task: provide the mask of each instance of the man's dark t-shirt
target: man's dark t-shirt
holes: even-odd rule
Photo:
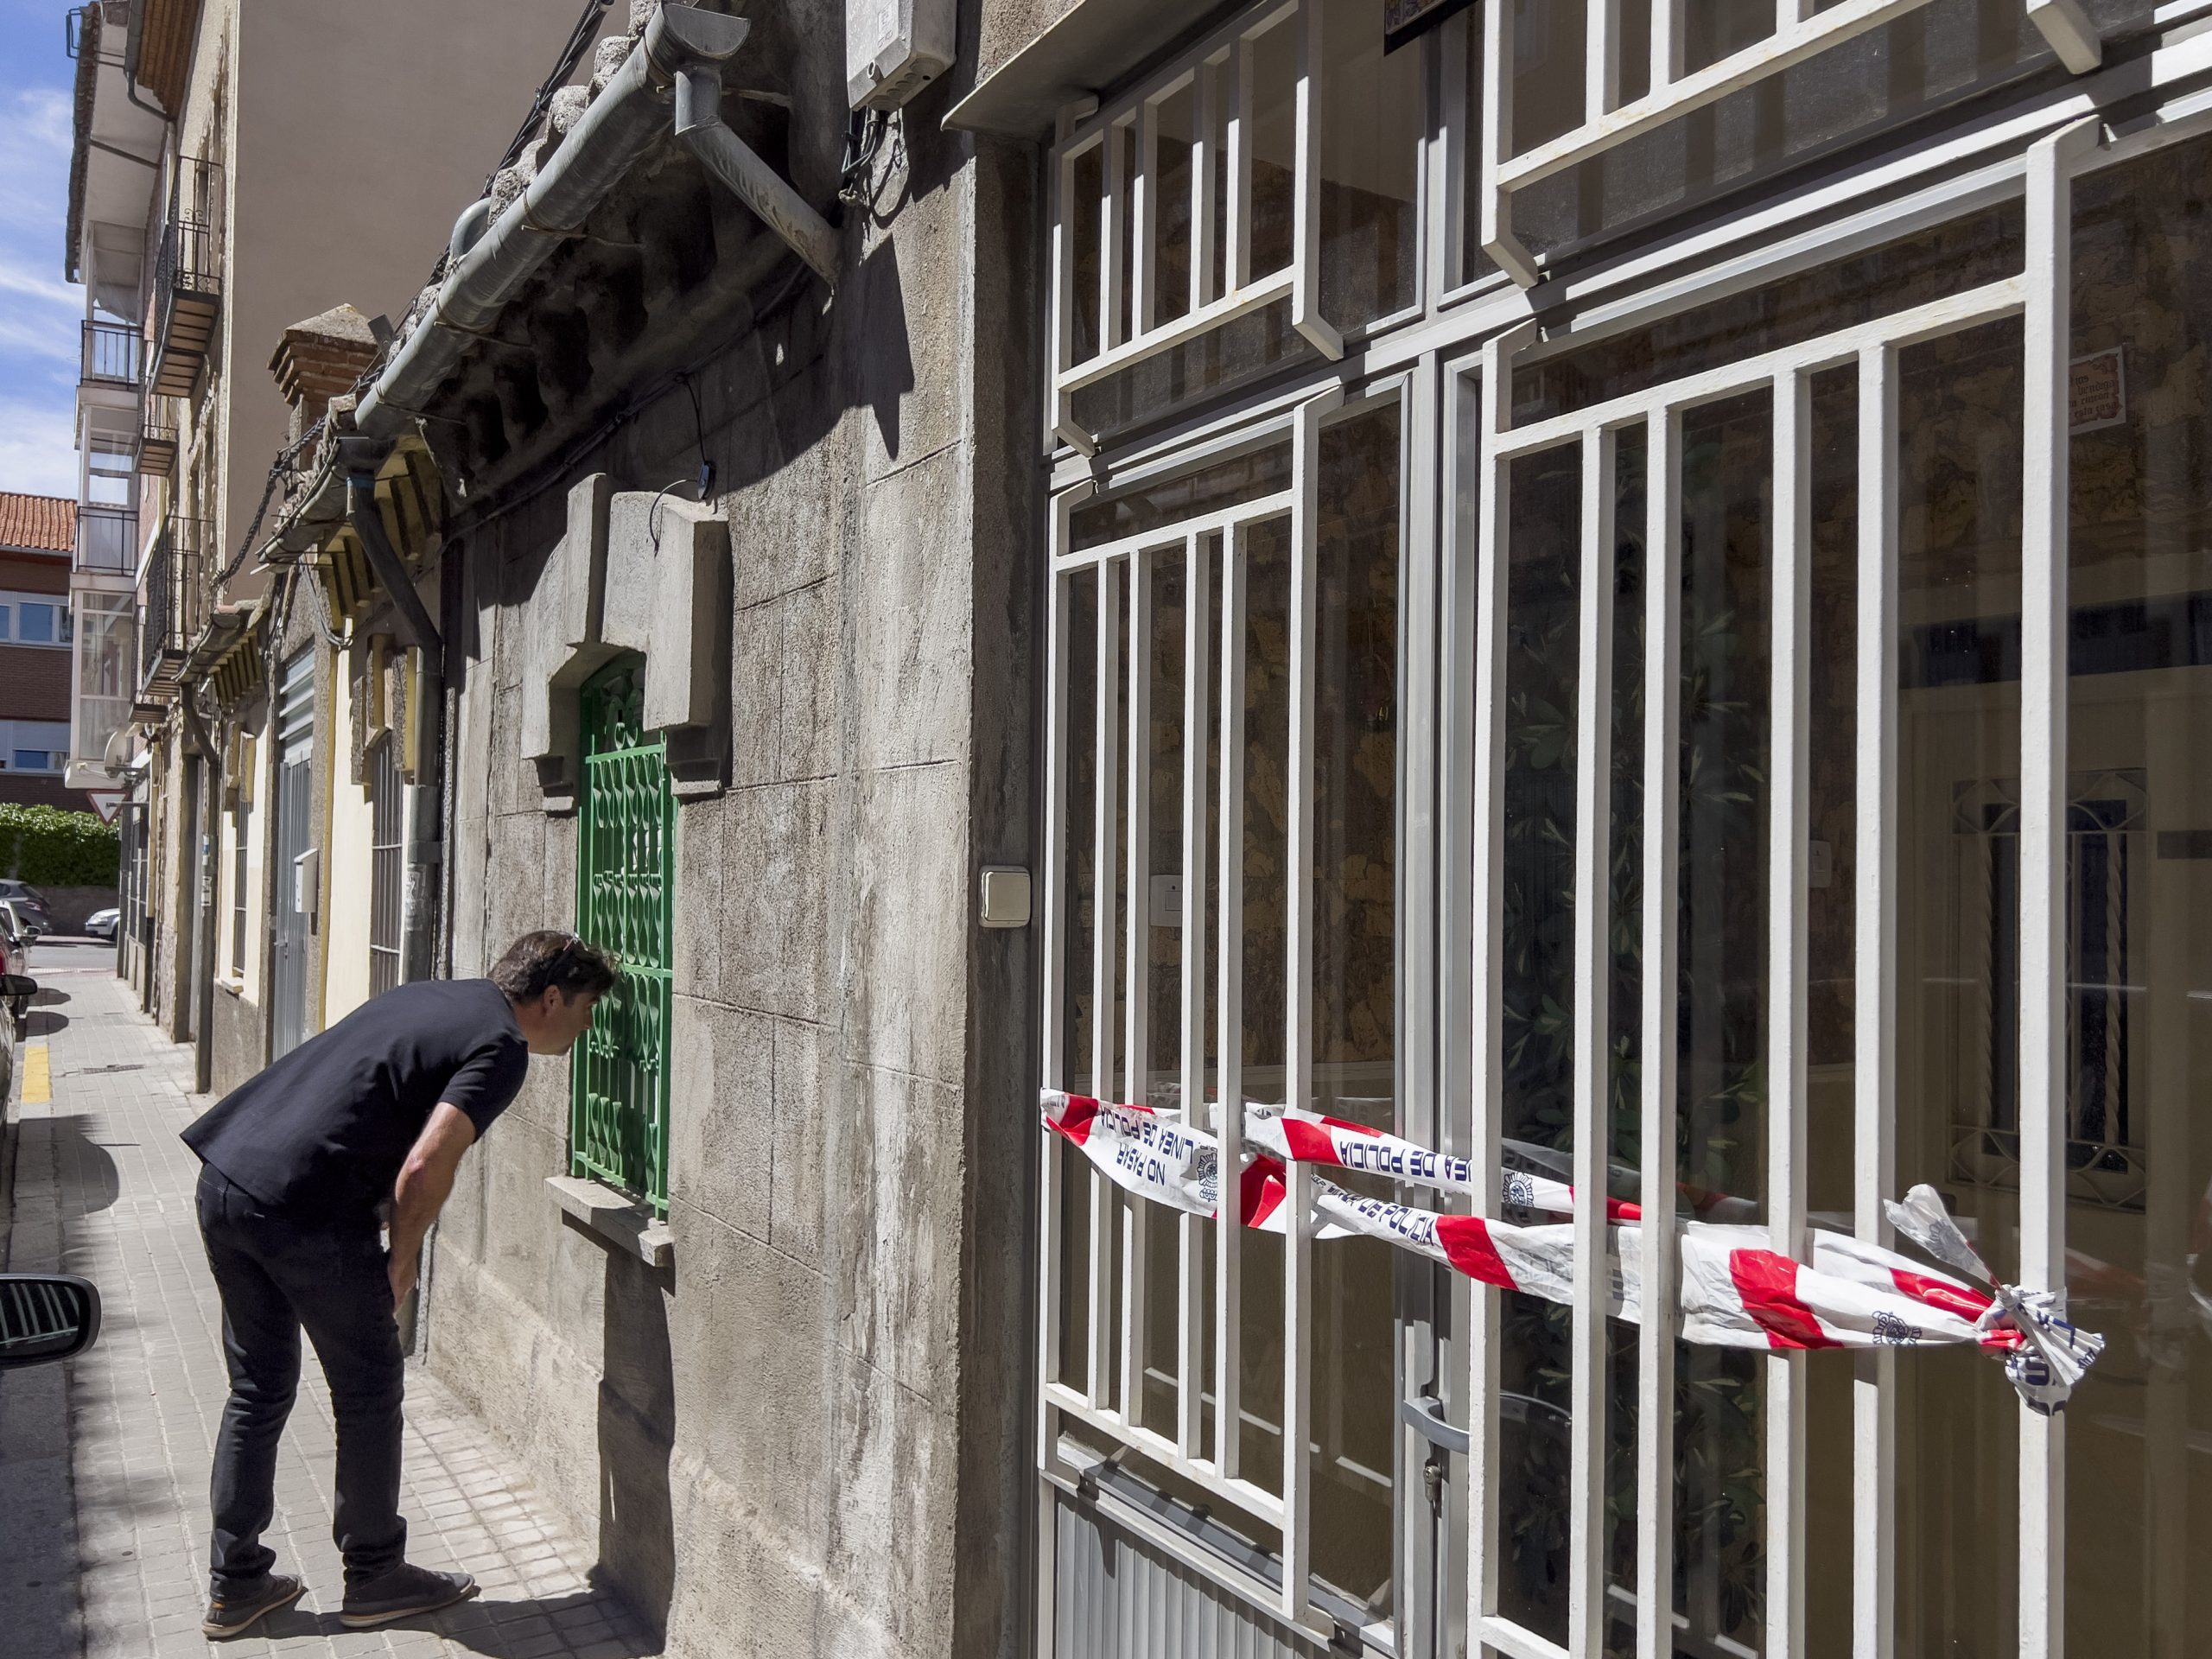
[[[377,1203],[390,1197],[405,1158],[439,1101],[449,1102],[470,1119],[480,1137],[518,1093],[527,1066],[527,1046],[505,994],[489,980],[413,982],[385,993],[264,1070],[188,1126],[181,1137],[202,1160],[270,1207],[340,1224],[366,1217]]]

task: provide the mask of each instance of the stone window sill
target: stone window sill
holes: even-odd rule
[[[656,1270],[668,1266],[672,1259],[673,1235],[666,1223],[654,1217],[651,1206],[594,1180],[580,1177],[549,1177],[546,1183],[556,1205],[568,1216],[621,1252],[637,1256]]]

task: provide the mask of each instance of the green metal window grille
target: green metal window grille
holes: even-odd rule
[[[620,954],[618,983],[600,1002],[572,1066],[571,1160],[574,1173],[595,1178],[649,1201],[658,1216],[667,1212],[668,1114],[671,999],[674,808],[663,741],[647,741],[642,727],[643,660],[627,658],[599,672],[580,693],[584,750],[578,858],[578,932],[588,941]]]

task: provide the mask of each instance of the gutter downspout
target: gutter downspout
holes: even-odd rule
[[[193,1004],[195,1091],[205,1095],[212,1087],[212,1021],[215,954],[216,883],[210,865],[213,849],[219,844],[219,818],[222,772],[220,759],[193,700],[192,690],[181,690],[179,701],[184,728],[193,752],[191,778],[196,780],[194,805],[199,823],[188,864],[194,891],[191,900],[195,916],[193,936],[190,989]]]
[[[735,194],[833,290],[837,283],[840,245],[837,232],[804,200],[791,185],[721,121],[719,74],[710,67],[678,69],[675,79],[675,132],[702,165]]]
[[[134,5],[130,9],[126,31],[124,70],[126,97],[130,103],[162,120],[164,130],[164,143],[173,119],[168,113],[139,96],[137,75],[141,56],[143,5]]]

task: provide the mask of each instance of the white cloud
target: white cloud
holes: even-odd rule
[[[73,410],[71,402],[54,405],[9,398],[0,401],[0,490],[75,498],[78,486],[78,463],[73,429]]]

